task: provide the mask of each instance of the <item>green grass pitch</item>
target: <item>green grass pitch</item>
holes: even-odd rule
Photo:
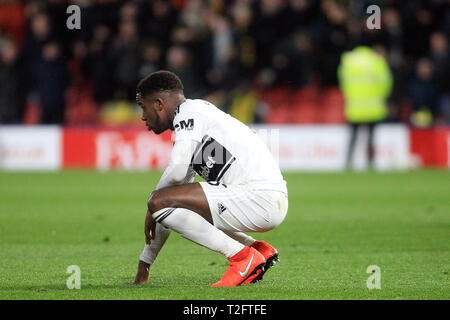
[[[143,226],[146,210],[146,198],[158,181],[161,172],[122,172],[65,171],[56,173],[0,173],[0,299],[250,299],[450,299],[450,173],[446,171],[423,171],[374,173],[285,173],[289,192],[289,212],[282,225],[268,233],[252,234],[255,238],[269,241],[279,250],[281,262],[268,272],[261,283],[231,288],[209,288],[211,284],[220,279],[227,266],[227,261],[221,256],[182,238],[173,232],[151,270],[150,284],[142,286],[128,286],[123,283],[134,279],[138,258],[144,244]],[[69,265],[78,265],[81,270],[81,290],[69,290],[66,286],[67,277],[66,270]],[[371,264],[381,268],[381,289],[370,290],[365,286],[369,275],[365,270]]]

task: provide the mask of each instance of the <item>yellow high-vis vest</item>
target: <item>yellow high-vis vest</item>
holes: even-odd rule
[[[392,88],[392,75],[389,66],[383,57],[370,48],[361,46],[356,48],[351,51],[343,53],[341,57],[341,62],[338,68],[338,74],[339,84],[345,99],[345,115],[348,121],[352,123],[374,122],[382,120],[386,118],[388,111],[386,100],[389,96]]]

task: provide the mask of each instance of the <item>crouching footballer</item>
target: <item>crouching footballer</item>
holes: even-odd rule
[[[274,247],[263,241],[257,241],[245,232],[266,232],[278,226],[285,218],[288,208],[288,200],[286,183],[275,160],[262,140],[245,125],[208,102],[200,99],[193,100],[184,98],[182,81],[173,73],[168,71],[157,71],[141,80],[137,88],[137,101],[142,109],[142,119],[150,131],[159,134],[169,129],[174,131],[174,144],[169,165],[164,172],[156,188],[148,198],[145,226],[146,244],[140,256],[137,274],[132,284],[144,284],[148,282],[150,269],[171,231],[175,231],[183,237],[209,249],[222,254],[230,261],[229,267],[218,282],[214,283],[211,287],[225,287],[253,283],[262,280],[264,273],[278,261],[278,252]],[[193,183],[196,174],[200,175],[206,182]]]

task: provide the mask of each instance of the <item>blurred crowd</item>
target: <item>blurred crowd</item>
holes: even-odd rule
[[[371,46],[387,60],[393,75],[393,90],[389,100],[390,111],[388,121],[410,122],[414,110],[428,110],[435,124],[450,123],[449,56],[450,11],[447,0],[374,1],[356,0],[170,0],[137,0],[129,1],[107,0],[5,1],[0,2],[0,123],[115,124],[129,124],[139,121],[139,110],[134,102],[136,84],[141,78],[158,69],[172,70],[181,78],[188,98],[205,98],[247,123],[270,122],[320,122],[319,118],[289,115],[290,101],[297,96],[308,97],[313,108],[321,106],[320,99],[330,92],[339,92],[337,70],[342,53],[360,45]],[[76,3],[81,9],[81,30],[69,30],[66,26],[67,6]],[[367,29],[367,6],[377,4],[381,9],[381,29]],[[276,103],[286,103],[286,117],[277,119],[270,114]],[[338,116],[329,121],[339,122],[343,120]],[[342,108],[338,98],[334,108]]]

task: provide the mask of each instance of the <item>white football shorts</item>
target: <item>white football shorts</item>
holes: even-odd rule
[[[280,191],[270,190],[259,190],[250,184],[246,184],[228,185],[204,182],[200,182],[209,204],[214,226],[222,230],[240,232],[263,232],[268,231],[278,226],[285,218],[288,208],[288,198],[286,193]]]

